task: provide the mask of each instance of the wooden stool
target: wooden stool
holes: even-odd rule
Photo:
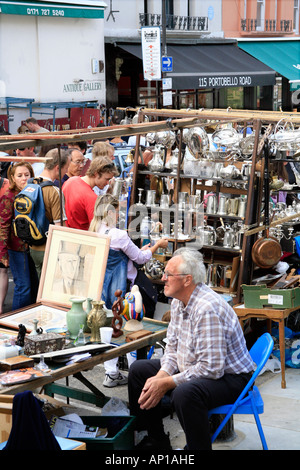
[[[267,325],[268,331],[271,335],[271,325],[272,321],[278,322],[279,338],[280,357],[281,365],[281,388],[286,388],[285,371],[285,339],[284,320],[288,317],[290,313],[299,309],[299,306],[293,308],[285,309],[277,309],[266,307],[261,309],[247,308],[242,304],[234,306],[235,312],[239,318],[240,323],[243,329],[243,322],[250,318],[258,318],[267,320]]]

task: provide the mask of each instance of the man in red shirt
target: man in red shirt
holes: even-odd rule
[[[118,175],[118,171],[110,158],[106,157],[101,158],[97,158],[91,162],[91,164],[87,171],[86,175],[82,177],[78,176],[74,176],[68,179],[64,184],[62,189],[65,200],[65,208],[67,219],[67,226],[74,228],[85,230],[89,230],[89,226],[94,214],[94,207],[97,196],[93,189],[96,185],[100,189],[104,188],[114,176]]]

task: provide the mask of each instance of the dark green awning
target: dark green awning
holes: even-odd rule
[[[25,1],[0,1],[0,14],[23,15],[27,16],[50,17],[85,18],[99,19],[104,18],[104,9],[106,6],[105,2],[97,1],[94,6],[91,2],[76,2],[72,3],[62,2],[51,2],[41,1],[37,2]]]

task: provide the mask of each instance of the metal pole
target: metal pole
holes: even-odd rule
[[[167,55],[166,35],[166,0],[162,0],[162,54],[163,56]]]

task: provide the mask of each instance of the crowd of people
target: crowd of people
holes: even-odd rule
[[[140,445],[142,449],[161,450],[171,450],[170,441],[164,430],[162,404],[163,398],[168,394],[186,436],[187,450],[211,449],[208,410],[220,405],[233,402],[244,388],[254,369],[238,319],[232,307],[218,294],[205,285],[206,273],[202,255],[196,249],[184,248],[176,251],[166,265],[163,277],[165,297],[172,299],[170,319],[167,334],[167,345],[162,359],[141,360],[133,362],[129,370],[128,378],[121,374],[115,361],[105,365],[106,371],[104,385],[110,387],[128,383],[130,413],[136,416],[137,428],[147,430],[147,435]],[[113,159],[113,145],[95,142],[89,166],[86,160],[84,149],[79,145],[61,150],[61,166],[56,148],[41,148],[38,154],[45,154],[48,160],[36,169],[26,161],[26,150],[32,155],[36,149],[23,149],[22,161],[2,167],[0,193],[0,314],[7,291],[7,270],[10,266],[14,282],[13,310],[21,308],[34,302],[44,258],[45,246],[30,247],[16,236],[11,228],[14,215],[14,198],[24,187],[30,178],[37,177],[52,181],[53,185],[42,188],[46,214],[50,223],[109,235],[111,239],[103,288],[103,297],[109,309],[112,305],[116,288],[121,289],[124,295],[133,284],[139,283],[137,265],[147,262],[158,248],[167,246],[168,241],[162,238],[154,246],[146,245],[140,248],[131,240],[126,231],[115,227],[120,202],[109,193],[113,181],[118,175]],[[42,132],[31,117],[25,124],[29,132]],[[61,214],[61,204],[64,209]]]
[[[121,288],[123,296],[136,280],[137,270],[134,265],[146,263],[158,248],[167,245],[167,240],[162,240],[154,246],[146,245],[140,249],[129,237],[126,231],[117,229],[118,200],[110,195],[115,181],[119,174],[114,162],[114,145],[107,141],[95,141],[92,147],[90,158],[86,157],[87,146],[85,142],[69,143],[61,147],[60,151],[53,145],[45,146],[38,148],[30,147],[15,150],[15,155],[23,159],[19,162],[11,163],[1,166],[2,183],[0,198],[0,312],[1,315],[8,288],[8,267],[11,271],[14,285],[12,310],[18,310],[35,302],[42,270],[46,244],[29,246],[14,234],[12,223],[14,216],[14,201],[17,194],[30,182],[43,182],[48,181],[53,183],[42,188],[46,216],[50,224],[55,224],[82,230],[108,233],[112,240],[107,263],[107,273],[105,277],[102,297],[109,309],[116,299],[114,292]],[[114,363],[114,368],[108,368],[105,385],[114,386],[126,381]],[[28,118],[19,129],[20,133],[34,132],[43,133],[48,130],[40,127],[34,118]],[[122,258],[123,271],[118,269],[118,276],[111,274],[117,260]],[[30,163],[25,160],[37,156],[46,157],[45,161]],[[154,315],[152,310],[149,315]]]

